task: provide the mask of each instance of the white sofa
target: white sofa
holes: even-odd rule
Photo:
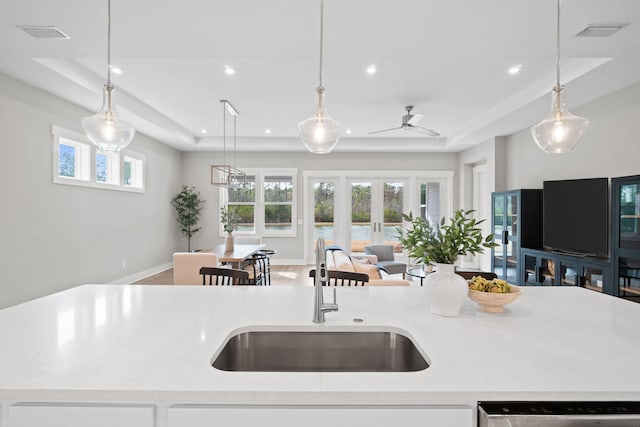
[[[370,257],[359,259],[355,256],[351,256],[342,250],[328,250],[326,255],[327,261],[327,266],[329,270],[337,270],[361,273],[366,273],[369,277],[369,281],[364,285],[375,286],[409,286],[410,282],[406,280],[387,279],[383,278],[378,268],[375,264],[375,260]]]
[[[202,285],[202,277],[199,273],[200,267],[218,267],[218,263],[217,254],[210,252],[178,252],[173,254],[173,285]]]

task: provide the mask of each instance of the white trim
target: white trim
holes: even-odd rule
[[[132,284],[132,283],[153,275],[158,274],[167,270],[173,268],[173,262],[169,262],[135,273],[131,275],[119,278],[107,283],[111,284]]]

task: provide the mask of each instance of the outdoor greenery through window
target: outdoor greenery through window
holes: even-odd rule
[[[84,135],[52,125],[53,143],[53,183],[141,192],[144,192],[144,155],[125,150],[123,154],[102,152],[97,150],[94,145],[89,142]]]
[[[235,213],[240,219],[237,234],[254,234],[276,236],[295,236],[296,229],[295,224],[295,197],[296,187],[295,180],[297,172],[294,168],[276,171],[264,170],[245,171],[247,175],[239,180],[239,185],[226,189],[226,201],[221,195],[221,205],[227,204],[230,212]]]
[[[255,215],[256,193],[256,176],[252,175],[247,175],[243,181],[242,179],[237,187],[228,189],[228,208],[230,213],[235,213],[239,219],[238,232],[255,232]]]
[[[265,231],[291,231],[293,226],[292,221],[293,191],[293,177],[289,176],[265,176],[264,181],[264,205]]]

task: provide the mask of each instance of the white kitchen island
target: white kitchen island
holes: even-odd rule
[[[423,287],[367,287],[338,289],[339,312],[326,314],[326,324],[311,323],[314,292],[312,287],[225,287],[118,285],[85,285],[0,311],[0,427],[37,426],[133,426],[154,427],[195,426],[302,425],[308,426],[401,425],[474,426],[477,401],[515,400],[577,400],[640,401],[640,305],[575,287],[530,287],[501,314],[481,313],[469,299],[458,318],[444,318],[430,314]],[[403,332],[422,350],[430,366],[423,371],[394,373],[231,372],[215,370],[210,363],[231,334],[250,329],[271,330],[383,330]]]

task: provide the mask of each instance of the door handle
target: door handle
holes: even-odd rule
[[[373,225],[373,232],[375,233],[377,231],[376,228],[376,224],[378,223],[374,222]]]
[[[508,245],[509,241],[508,240],[509,233],[508,230],[503,230],[502,235],[502,244],[504,245]]]

